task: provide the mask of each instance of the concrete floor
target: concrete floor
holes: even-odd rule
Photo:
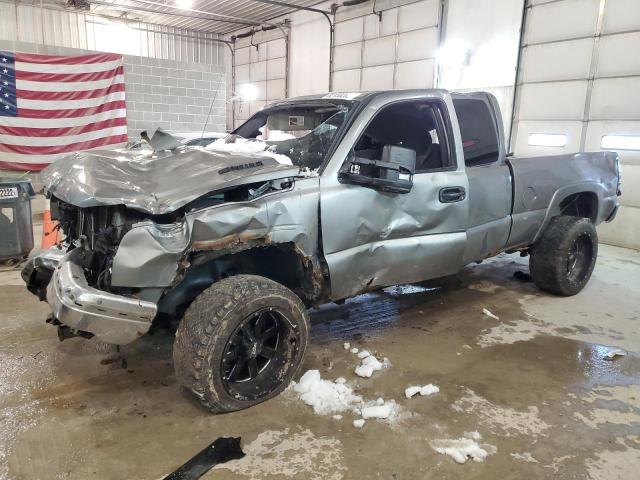
[[[220,436],[241,436],[246,458],[215,467],[203,479],[270,478],[321,479],[385,478],[564,479],[637,479],[640,460],[640,252],[603,246],[594,275],[584,292],[572,298],[556,298],[512,277],[527,261],[510,255],[465,270],[458,276],[416,287],[396,287],[352,299],[342,306],[330,305],[313,314],[312,340],[303,370],[318,368],[327,379],[343,376],[366,398],[395,399],[404,414],[396,423],[368,420],[363,429],[354,429],[350,413],[341,420],[316,415],[290,391],[250,410],[219,416],[210,415],[177,386],[171,363],[172,335],[158,332],[121,349],[121,358],[112,346],[75,338],[59,344],[55,330],[43,322],[48,309],[22,287],[17,271],[0,274],[0,479],[160,479]],[[482,441],[498,449],[483,462],[460,465],[433,450],[431,441],[461,437],[465,432],[478,430]],[[389,358],[391,367],[363,380],[352,373],[358,359],[342,347],[344,341]],[[403,398],[406,386],[433,382],[441,392],[431,397]],[[612,346],[624,348],[629,353],[612,361],[603,359]],[[482,308],[488,308],[499,320],[483,315]]]

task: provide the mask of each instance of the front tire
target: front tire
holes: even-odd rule
[[[287,386],[301,364],[308,341],[309,323],[307,311],[299,298],[291,291],[282,285],[266,278],[252,275],[238,275],[218,281],[200,294],[188,308],[177,330],[173,353],[175,371],[180,383],[195,394],[205,407],[215,413],[229,412],[244,409],[276,396]]]
[[[595,227],[591,221],[586,218],[567,216],[559,216],[552,219],[540,240],[531,248],[530,263],[530,273],[535,284],[543,290],[562,296],[573,296],[582,290],[590,278],[596,262],[598,247],[598,239]]]

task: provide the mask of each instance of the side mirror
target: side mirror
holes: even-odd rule
[[[339,174],[339,180],[348,183],[360,185],[381,191],[393,193],[406,193],[410,192],[413,184],[412,177],[415,172],[416,152],[411,149],[394,145],[384,145],[381,160],[373,160],[355,156],[347,162]]]

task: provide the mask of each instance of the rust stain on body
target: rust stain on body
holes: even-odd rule
[[[192,244],[192,251],[207,251],[233,249],[238,246],[259,240],[262,243],[267,244],[271,243],[271,236],[263,233],[249,232],[241,232],[243,233],[229,235],[213,240],[209,240],[197,241]]]

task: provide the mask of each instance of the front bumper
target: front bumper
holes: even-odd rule
[[[57,262],[46,290],[46,299],[53,311],[54,323],[63,325],[71,329],[71,333],[87,336],[91,335],[107,343],[120,345],[129,343],[143,335],[148,331],[157,312],[157,307],[155,303],[102,291],[89,286],[85,277],[82,267],[74,262],[75,251],[71,251]]]

